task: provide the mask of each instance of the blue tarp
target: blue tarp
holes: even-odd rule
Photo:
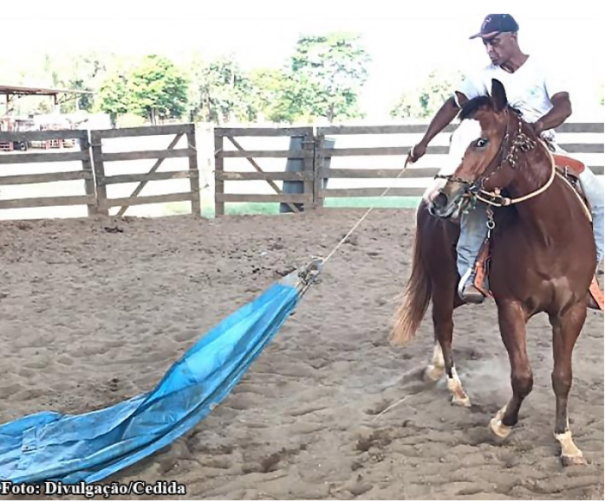
[[[107,408],[80,415],[65,415],[55,412],[43,412],[24,417],[0,426],[0,479],[15,483],[51,480],[70,483],[99,481],[164,447],[191,429],[225,398],[265,347],[272,339],[293,310],[308,284],[301,283],[296,273],[292,273],[282,281],[273,285],[256,299],[233,313],[204,336],[171,367],[154,390]]]

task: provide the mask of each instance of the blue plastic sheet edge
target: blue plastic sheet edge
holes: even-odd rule
[[[156,452],[189,431],[212,411],[230,392],[276,334],[292,312],[301,297],[301,286],[295,273],[272,286],[256,299],[240,308],[212,329],[187,351],[166,373],[154,390],[104,409],[80,415],[65,415],[55,412],[43,412],[27,416],[0,426],[0,479],[17,483],[53,480],[67,483],[98,482]]]

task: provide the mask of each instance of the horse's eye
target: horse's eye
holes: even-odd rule
[[[481,138],[476,141],[475,146],[479,148],[484,148],[488,143],[488,139],[486,138]]]

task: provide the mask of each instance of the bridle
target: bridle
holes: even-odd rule
[[[506,129],[500,144],[499,149],[481,177],[474,181],[469,181],[454,175],[436,175],[435,177],[464,185],[469,198],[478,200],[492,206],[500,207],[508,206],[534,198],[547,190],[554,181],[556,172],[554,160],[548,150],[552,166],[551,174],[547,182],[540,188],[526,195],[516,198],[502,197],[500,187],[488,192],[484,187],[486,182],[497,172],[501,169],[504,161],[508,163],[513,169],[517,169],[518,153],[531,151],[538,143],[522,132],[522,119],[515,114],[517,121],[517,130],[511,140],[509,132],[510,121],[509,116],[509,110],[507,109]]]

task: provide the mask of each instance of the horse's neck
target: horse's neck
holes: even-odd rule
[[[525,201],[518,203],[516,207],[522,224],[531,227],[532,234],[540,234],[549,240],[557,236],[564,238],[564,233],[561,228],[561,221],[565,214],[569,215],[569,207],[566,202],[567,196],[555,179],[547,190]],[[543,143],[538,143],[535,148],[520,155],[518,166],[518,174],[514,182],[509,185],[510,195],[514,198],[523,197],[538,191],[546,185],[552,177],[554,167],[552,158]]]

